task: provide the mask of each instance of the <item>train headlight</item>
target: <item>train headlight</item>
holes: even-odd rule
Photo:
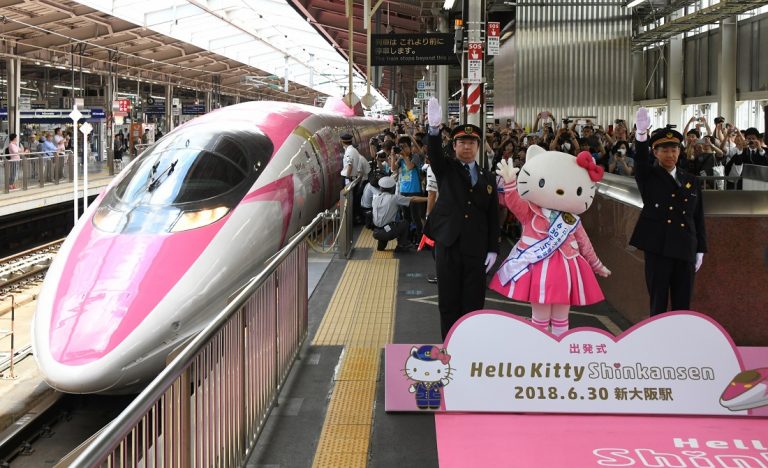
[[[187,211],[182,213],[172,227],[170,232],[176,232],[199,228],[211,224],[220,219],[228,213],[229,208],[225,207],[216,207],[216,208],[194,211]]]
[[[111,209],[111,208],[105,206],[98,209],[94,215],[93,220],[93,224],[100,230],[111,233],[120,232],[126,224],[127,220],[125,213]]]

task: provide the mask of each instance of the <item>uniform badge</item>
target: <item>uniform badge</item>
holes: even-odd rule
[[[576,221],[575,217],[570,213],[564,212],[562,215],[563,220],[568,224],[571,225],[575,223]]]
[[[686,189],[690,189],[691,187],[691,183],[689,182],[687,182],[685,186]]]
[[[469,126],[466,126],[464,130],[464,133],[467,135],[472,135],[474,132],[473,128]]]
[[[489,195],[493,192],[493,189],[491,185],[487,185],[487,191]]]

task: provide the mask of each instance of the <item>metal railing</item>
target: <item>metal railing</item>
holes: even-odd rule
[[[46,152],[24,153],[19,155],[20,159],[8,159],[0,156],[0,185],[3,193],[7,194],[16,190],[25,190],[36,187],[44,187],[51,184],[58,184],[62,182],[73,182],[73,154],[71,150],[61,152]],[[94,154],[89,154],[88,173],[101,173],[106,162],[95,158]],[[82,174],[83,169],[80,163],[78,172]],[[82,153],[79,158],[82,160]]]
[[[308,316],[307,273],[307,243],[303,241],[328,216],[328,212],[320,214],[297,234],[233,300],[230,304],[179,353],[160,374],[75,460],[72,466],[141,466],[146,467],[241,466],[250,454],[271,410],[276,403],[280,389],[307,335]]]
[[[362,182],[362,176],[359,176],[344,187],[340,193],[339,208],[341,215],[341,219],[338,238],[338,252],[346,258],[350,258],[352,251],[353,241],[354,219],[353,209],[354,207],[354,193],[356,189]]]

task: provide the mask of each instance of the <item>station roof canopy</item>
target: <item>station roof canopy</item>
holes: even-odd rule
[[[4,53],[60,67],[78,67],[88,71],[106,72],[110,67],[120,75],[205,89],[220,85],[222,93],[240,94],[247,97],[309,102],[322,95],[342,96],[348,90],[347,33],[343,2],[338,0],[92,0],[0,0],[0,37],[6,41]],[[352,90],[359,96],[365,95],[365,31],[362,25],[362,5],[354,5],[355,76]],[[419,1],[386,2],[391,24],[401,32],[417,31],[420,11]],[[286,70],[290,84],[287,93],[283,89]],[[379,102],[385,102],[375,89],[371,90]]]

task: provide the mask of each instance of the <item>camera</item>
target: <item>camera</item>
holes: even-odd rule
[[[570,119],[564,118],[563,120],[562,118],[562,123],[566,125],[571,123],[574,122]]]
[[[400,154],[402,150],[400,146],[394,146],[393,149],[395,154]]]

